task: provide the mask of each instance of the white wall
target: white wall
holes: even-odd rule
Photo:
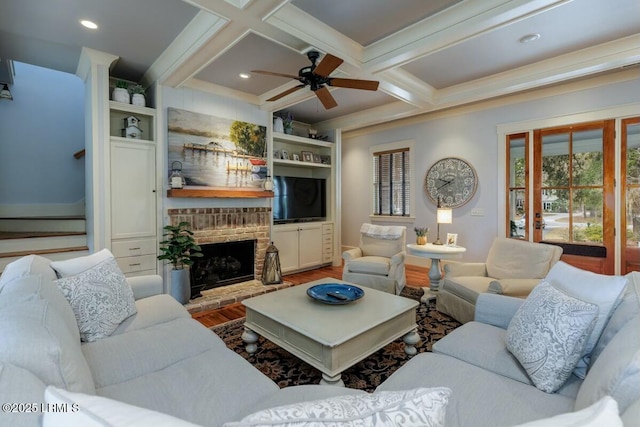
[[[260,125],[267,126],[270,121],[271,113],[260,109],[256,106],[245,102],[222,97],[186,88],[178,89],[163,87],[161,102],[162,106],[159,116],[161,131],[164,132],[163,145],[158,147],[162,155],[163,170],[170,171],[167,159],[167,124],[166,120],[167,108],[172,107],[228,119],[244,121]],[[166,216],[167,209],[197,207],[271,207],[271,199],[263,198],[248,199],[238,198],[165,198],[163,209],[165,217],[163,222],[168,223]],[[163,183],[164,188],[163,195],[168,188],[168,174]]]
[[[427,169],[440,158],[453,156],[463,158],[473,165],[479,177],[479,188],[471,201],[453,212],[453,224],[441,225],[441,237],[448,232],[458,233],[458,244],[467,248],[463,261],[485,261],[490,244],[499,231],[498,216],[502,206],[498,206],[498,194],[505,190],[498,187],[498,174],[503,173],[503,166],[497,162],[500,141],[497,136],[497,125],[539,118],[550,118],[627,104],[639,101],[639,78],[635,79],[558,95],[538,96],[529,93],[530,100],[523,100],[523,96],[511,98],[511,103],[485,103],[483,108],[462,108],[450,112],[436,113],[422,121],[371,132],[358,131],[343,136],[342,153],[342,246],[356,246],[359,238],[359,230],[361,223],[370,221],[370,174],[366,172],[370,166],[369,146],[409,139],[415,140],[416,194],[416,223],[407,223],[407,242],[415,240],[413,225],[430,226],[429,241],[436,240],[435,206],[422,191],[423,180]],[[483,209],[484,216],[470,216],[471,209]],[[538,92],[546,95],[549,89]]]
[[[84,148],[84,84],[76,75],[16,62],[15,67],[15,84],[10,86],[14,101],[0,101],[0,184],[0,214],[13,212],[16,205],[25,208],[32,205],[55,205],[80,203],[84,197],[84,158],[75,159],[72,154]]]

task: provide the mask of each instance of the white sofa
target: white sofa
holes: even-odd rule
[[[450,316],[464,324],[474,319],[475,302],[479,295],[486,292],[525,298],[561,257],[563,251],[561,247],[547,244],[529,242],[516,239],[497,237],[491,246],[485,262],[453,262],[445,264],[444,269],[445,275],[436,300],[436,306],[437,310]]]
[[[192,318],[186,310],[170,296],[162,293],[162,279],[158,276],[145,276],[128,279],[134,294],[137,313],[125,320],[110,337],[91,342],[81,343],[73,311],[60,290],[53,282],[57,277],[48,259],[32,255],[18,260],[6,267],[0,279],[0,393],[3,403],[24,403],[45,404],[44,393],[48,385],[74,392],[111,398],[121,402],[161,412],[199,425],[220,426],[229,421],[238,420],[259,408],[266,408],[280,404],[338,395],[365,393],[359,391],[329,386],[301,386],[282,389],[234,352],[228,349],[220,338]],[[0,412],[0,426],[36,426],[42,423],[42,411],[25,413],[24,408],[15,407],[16,412]]]
[[[80,426],[107,425],[156,426],[165,425],[246,426],[255,424],[243,419],[258,411],[287,420],[315,411],[317,419],[340,410],[345,417],[370,416],[387,426],[391,419],[403,420],[394,425],[409,425],[405,414],[412,413],[415,425],[478,426],[510,426],[563,413],[580,414],[605,395],[612,395],[620,407],[626,427],[640,426],[640,311],[640,274],[630,275],[623,301],[615,308],[595,348],[588,374],[584,381],[572,377],[557,393],[546,393],[535,388],[505,348],[505,327],[523,300],[488,294],[479,297],[476,319],[452,332],[434,346],[434,352],[415,356],[372,393],[332,386],[312,385],[280,388],[229,348],[216,335],[189,316],[185,309],[168,295],[161,294],[162,284],[158,275],[127,279],[134,294],[136,313],[123,321],[109,337],[82,343],[73,310],[54,282],[56,276],[47,259],[29,255],[9,265],[0,278],[0,394],[4,405],[0,417],[1,426]],[[303,403],[321,398],[325,405]],[[296,409],[277,407],[298,404]],[[445,422],[431,424],[427,419]]]
[[[543,418],[566,416],[577,411],[585,411],[607,395],[613,397],[617,403],[625,427],[640,427],[640,273],[635,272],[625,276],[602,276],[576,269],[560,261],[547,276],[548,280],[561,283],[566,288],[600,288],[605,293],[614,282],[627,281],[623,293],[616,299],[612,310],[601,325],[601,332],[589,357],[584,380],[577,375],[585,373],[576,367],[564,384],[554,393],[545,392],[536,387],[522,365],[507,348],[507,332],[513,317],[526,299],[486,293],[480,294],[477,299],[474,321],[468,322],[434,344],[432,353],[422,353],[414,357],[377,388],[376,392],[424,387],[445,386],[453,390],[447,408],[446,427],[487,427],[519,425]],[[541,422],[534,427],[582,426],[605,427],[621,425],[603,421],[590,423],[588,415],[582,422]],[[590,299],[595,292],[589,292]]]

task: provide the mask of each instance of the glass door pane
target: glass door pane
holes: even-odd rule
[[[623,130],[622,145],[623,160],[624,185],[623,189],[624,205],[622,209],[622,222],[624,226],[624,232],[622,240],[622,273],[625,274],[632,271],[640,271],[640,118],[623,120],[622,132]]]
[[[526,239],[528,231],[525,213],[527,209],[527,205],[528,165],[527,161],[528,147],[528,134],[514,134],[507,137],[507,189],[508,202],[507,211],[508,226],[507,227],[507,237],[522,239]]]

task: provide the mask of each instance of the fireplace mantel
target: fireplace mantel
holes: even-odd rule
[[[194,186],[181,189],[169,189],[167,192],[167,197],[178,198],[272,198],[274,195],[273,191],[231,189],[225,190],[219,189],[215,189],[208,187],[197,187]]]

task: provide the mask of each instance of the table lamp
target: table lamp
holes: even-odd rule
[[[437,214],[436,213],[437,229],[437,240],[432,244],[437,245],[443,245],[440,239],[439,230],[440,224],[452,224],[452,209],[445,207],[441,207],[440,199],[438,199]]]

